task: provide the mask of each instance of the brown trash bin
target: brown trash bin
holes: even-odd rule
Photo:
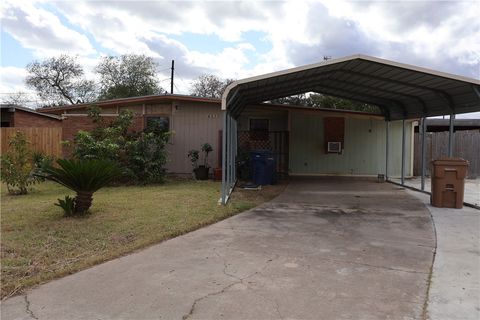
[[[468,161],[460,158],[443,158],[431,161],[432,167],[431,200],[431,204],[436,207],[455,208],[461,209],[463,206],[464,192],[465,178],[467,174]]]

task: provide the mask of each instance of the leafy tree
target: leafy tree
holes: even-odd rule
[[[5,154],[1,156],[1,166],[0,175],[2,180],[6,183],[8,192],[11,194],[27,194],[29,186],[37,182],[38,178],[34,174],[34,163],[32,157],[32,153],[28,147],[28,142],[24,133],[17,131],[9,142],[10,150]]]
[[[63,203],[59,199],[59,205],[64,209],[67,214],[73,204],[73,213],[85,214],[92,205],[93,197],[93,193],[106,186],[123,173],[116,164],[110,161],[97,159],[83,160],[73,160],[59,159],[57,162],[58,167],[51,166],[44,169],[40,175],[42,178],[56,182],[76,192],[76,196],[72,204],[67,197]]]
[[[329,108],[334,109],[349,110],[372,113],[381,113],[381,110],[376,106],[337,97],[314,93],[308,95],[306,94],[302,94],[276,99],[269,102],[273,103],[306,106],[316,108]]]
[[[84,71],[80,64],[76,63],[76,58],[66,55],[62,55],[58,57],[54,57],[41,61],[35,61],[27,65],[27,70],[28,74],[25,81],[28,87],[33,88],[39,96],[49,104],[68,104],[83,103],[93,101],[96,95],[94,82],[84,78]]]
[[[100,99],[110,99],[131,97],[147,95],[159,94],[165,91],[160,87],[159,82],[156,76],[158,65],[152,58],[144,55],[129,54],[118,57],[109,56],[103,58],[95,70],[100,76]]]
[[[205,74],[200,76],[194,81],[192,83],[190,94],[201,97],[216,98],[221,98],[222,95],[227,86],[236,80],[230,79],[226,79],[224,80],[214,75]]]
[[[294,95],[292,96],[275,99],[270,101],[271,103],[278,104],[298,105],[307,106],[312,106],[312,101],[309,96],[308,96],[304,93],[302,94]]]
[[[381,110],[376,106],[371,105],[364,103],[336,97],[320,94],[311,94],[309,97],[309,105],[314,107],[329,108],[333,109],[350,110],[363,112],[374,113],[381,113]]]

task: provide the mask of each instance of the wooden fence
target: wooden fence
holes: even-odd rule
[[[454,135],[454,145],[453,156],[462,158],[469,161],[468,178],[475,178],[480,176],[480,130],[466,130],[464,131],[457,131]],[[448,132],[427,132],[426,141],[426,175],[430,176],[430,161],[433,160],[448,156]],[[414,134],[414,175],[419,176],[421,175],[421,137],[418,132]]]
[[[1,154],[3,154],[9,150],[9,142],[12,136],[14,136],[17,131],[21,131],[25,134],[30,146],[32,150],[44,153],[44,154],[53,156],[57,158],[62,157],[62,127],[53,127],[49,128],[45,127],[35,128],[18,128],[12,127],[10,128],[0,128],[1,144]]]

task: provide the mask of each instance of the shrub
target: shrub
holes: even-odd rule
[[[58,183],[76,192],[76,196],[74,202],[73,213],[78,214],[85,214],[91,206],[93,199],[93,193],[112,182],[115,178],[119,177],[122,173],[119,167],[111,161],[94,159],[86,160],[73,160],[59,159],[57,161],[58,167],[49,167],[43,170],[40,175],[44,178]],[[63,209],[64,204],[59,200],[59,204]],[[65,206],[69,200],[65,199]]]
[[[33,172],[35,176],[36,176],[38,180],[42,181],[46,180],[37,175],[37,174],[42,172],[42,170],[51,166],[52,166],[55,157],[46,155],[40,152],[33,152],[32,156],[33,164]]]
[[[59,203],[55,203],[55,205],[60,207],[63,209],[66,216],[70,216],[74,214],[75,212],[75,200],[74,198],[69,196],[64,196],[66,197],[62,200],[63,199],[57,199]]]
[[[167,161],[167,154],[165,150],[165,146],[168,141],[169,133],[142,132],[137,139],[131,142],[130,147],[127,153],[128,160],[128,164],[127,168],[131,170],[139,182],[146,183],[160,183],[164,182],[165,171],[164,167]]]
[[[188,157],[192,163],[193,170],[194,168],[195,170],[198,166],[199,155],[199,151],[194,149],[193,149],[188,152]]]
[[[34,184],[39,180],[34,174],[34,165],[32,159],[32,154],[28,147],[28,142],[24,133],[17,131],[9,142],[10,150],[5,155],[1,156],[1,168],[0,172],[1,178],[7,185],[7,189],[10,194],[27,194],[29,186]]]
[[[126,172],[122,177],[138,183],[156,183],[163,182],[165,174],[164,167],[167,161],[167,153],[165,148],[169,138],[170,134],[164,131],[161,124],[153,124],[148,127],[141,133],[129,132],[128,129],[133,123],[133,113],[130,111],[122,111],[115,120],[107,124],[101,116],[99,108],[92,108],[88,110],[90,117],[96,125],[96,128],[90,132],[80,131],[76,136],[74,140],[74,155],[79,159],[100,159],[113,161]]]
[[[208,162],[208,157],[209,153],[213,151],[213,150],[212,146],[208,143],[204,143],[201,148],[201,149],[204,153],[204,165],[205,167],[209,167]]]

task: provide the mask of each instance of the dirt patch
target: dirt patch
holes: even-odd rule
[[[268,185],[262,186],[261,190],[247,190],[237,187],[240,185],[244,184],[244,182],[238,182],[237,186],[232,194],[232,199],[235,199],[237,201],[250,201],[255,203],[260,204],[266,201],[270,201],[279,195],[284,191],[288,184],[288,180],[283,180],[274,185]]]

